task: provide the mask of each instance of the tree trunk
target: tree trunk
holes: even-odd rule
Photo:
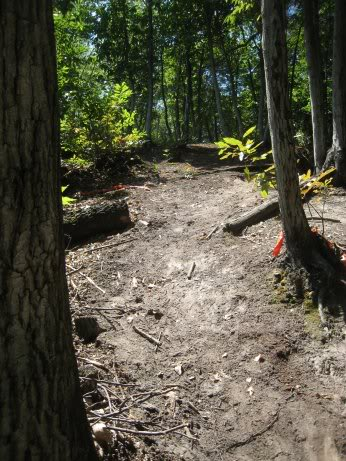
[[[304,29],[309,80],[313,137],[314,163],[315,171],[318,172],[322,169],[326,154],[325,131],[324,96],[321,52],[319,28],[318,0],[304,0]]]
[[[190,140],[190,124],[194,125],[194,118],[193,95],[192,72],[192,67],[190,53],[190,46],[188,46],[186,52],[186,85],[187,89],[186,94],[185,108],[184,121],[184,142],[188,143]]]
[[[333,45],[333,142],[334,160],[337,172],[339,182],[346,185],[346,28],[344,23],[344,19],[346,14],[346,4],[345,0],[335,0],[334,30]]]
[[[0,126],[0,196],[0,312],[0,459],[4,461],[48,460],[57,461],[95,461],[96,457],[79,387],[78,375],[72,340],[72,331],[65,272],[60,183],[59,178],[57,92],[52,2],[47,0],[33,0],[29,2],[16,2],[4,0],[0,4],[1,23],[0,28]]]
[[[229,136],[229,132],[227,128],[221,102],[221,95],[217,77],[216,66],[213,45],[212,30],[212,26],[213,8],[209,5],[208,5],[205,12],[208,44],[208,49],[210,65],[210,70],[212,78],[213,85],[215,96],[215,100],[219,122],[222,136]]]
[[[152,124],[153,98],[154,86],[154,56],[153,33],[153,0],[146,0],[148,20],[148,80],[147,107],[145,129],[148,140],[151,140]]]
[[[304,260],[312,244],[312,235],[304,212],[300,195],[294,150],[294,146],[290,123],[288,83],[287,55],[285,29],[286,24],[285,11],[285,0],[262,0],[263,39],[263,45],[267,98],[269,120],[279,196],[280,211],[286,242],[287,250],[293,261],[299,264]]]
[[[204,68],[203,70],[204,60],[204,47],[201,52],[198,70],[197,77],[197,127],[195,127],[197,132],[197,141],[200,142],[202,141],[203,132],[203,128],[202,105],[202,92],[203,74]]]
[[[167,132],[170,141],[173,137],[172,131],[169,124],[168,111],[166,96],[165,88],[164,67],[164,60],[163,51],[161,51],[161,60],[160,58],[161,66],[161,92],[164,108],[164,115]]]
[[[291,76],[289,88],[289,103],[291,107],[292,105],[293,92],[295,80],[295,70],[297,61],[298,53],[298,47],[299,45],[301,32],[302,26],[299,26],[298,32],[294,49],[291,68],[292,68],[291,72]]]
[[[180,110],[180,97],[179,99],[181,88],[181,62],[179,58],[177,65],[177,68],[175,82],[176,80],[175,89],[175,137],[177,142],[180,141],[181,137]]]
[[[258,110],[257,131],[259,140],[264,141],[265,133],[265,117],[266,113],[265,96],[265,73],[264,68],[263,53],[261,48],[258,52],[259,54],[259,80],[260,86],[259,97]]]
[[[241,138],[244,132],[241,113],[238,103],[237,87],[236,86],[235,79],[229,56],[229,54],[227,53],[223,37],[221,37],[221,42],[220,40],[222,52],[226,63],[229,75],[230,89],[232,104],[236,119],[237,123],[239,137]]]

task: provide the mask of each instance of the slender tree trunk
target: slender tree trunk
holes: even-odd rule
[[[176,73],[176,75],[175,82],[176,80],[175,89],[175,133],[176,141],[180,141],[181,137],[180,111],[180,102],[181,80],[181,62],[179,58]]]
[[[308,67],[309,82],[311,105],[311,110],[313,134],[314,164],[317,173],[322,169],[326,154],[325,127],[324,94],[321,52],[319,28],[318,0],[304,0],[304,27],[306,50],[306,55]]]
[[[186,96],[185,108],[184,125],[184,132],[185,142],[188,143],[190,139],[190,125],[194,126],[194,118],[193,95],[192,71],[192,67],[190,53],[190,48],[188,45],[186,52],[186,89],[187,87]]]
[[[124,62],[126,63],[127,71],[127,77],[129,84],[130,88],[132,92],[130,100],[130,110],[131,112],[135,110],[136,99],[135,92],[135,85],[133,75],[133,71],[132,66],[130,62],[130,44],[128,30],[128,15],[127,0],[122,0],[121,4],[123,21],[124,25]]]
[[[257,131],[259,140],[264,141],[265,135],[265,117],[266,113],[265,94],[266,91],[265,86],[265,75],[263,55],[262,49],[258,49],[259,57],[259,78],[260,88],[259,97],[258,110]]]
[[[295,80],[295,71],[297,60],[298,53],[298,49],[302,27],[303,26],[300,26],[298,32],[294,49],[292,63],[291,77],[290,81],[289,90],[289,102],[290,106],[292,106],[293,92]]]
[[[95,461],[96,457],[80,392],[77,368],[72,341],[72,331],[65,272],[60,185],[59,181],[57,91],[52,2],[48,0],[15,1],[3,0],[0,4],[0,89],[0,228],[0,418],[0,460],[5,461],[49,460],[54,461]]]
[[[241,113],[238,102],[237,88],[236,86],[234,74],[228,53],[227,53],[223,37],[221,37],[221,47],[222,51],[227,67],[229,75],[230,89],[232,104],[237,123],[238,131],[239,136],[242,137],[244,132]]]
[[[200,58],[197,76],[197,131],[197,141],[201,143],[203,131],[202,106],[202,91],[203,75],[204,53],[204,47],[203,49]]]
[[[294,146],[290,123],[288,83],[287,55],[285,31],[286,22],[285,11],[285,0],[262,0],[263,46],[268,110],[273,152],[275,164],[281,216],[288,251],[293,260],[297,263],[301,263],[305,258],[312,244],[312,236],[303,208],[300,193],[294,151]]]
[[[151,140],[152,124],[153,101],[154,83],[154,56],[153,33],[153,0],[146,0],[148,20],[148,84],[147,107],[145,129],[148,140]]]
[[[215,95],[215,99],[218,116],[221,132],[222,136],[229,136],[229,131],[227,128],[223,111],[221,101],[221,95],[217,77],[215,58],[214,53],[212,33],[212,25],[213,9],[210,4],[206,9],[205,16],[206,14],[206,22],[208,45],[208,49],[210,65],[210,70],[212,78],[213,86]]]
[[[343,0],[335,0],[334,30],[333,45],[333,143],[334,159],[338,177],[340,183],[346,184],[346,29],[344,20],[346,16],[346,2]]]
[[[165,88],[164,67],[164,60],[163,53],[161,50],[161,57],[160,61],[161,65],[161,92],[164,108],[164,116],[167,132],[169,139],[172,139],[173,137],[172,131],[170,127],[168,115],[168,110],[166,96]]]

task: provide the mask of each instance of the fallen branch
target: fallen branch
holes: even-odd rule
[[[126,241],[118,242],[106,245],[104,245],[85,250],[80,253],[88,253],[103,249],[121,245],[124,244],[129,243],[139,239],[133,238]]]
[[[214,233],[219,229],[219,225],[218,225],[214,227],[210,233],[206,236],[206,240],[209,240]]]
[[[187,278],[190,280],[192,277],[192,275],[195,269],[196,265],[196,264],[194,261],[191,265],[191,266],[188,273]]]
[[[148,436],[156,436],[165,435],[169,433],[173,433],[179,430],[180,429],[188,427],[189,426],[185,424],[181,424],[181,425],[171,428],[159,431],[138,431],[124,428],[107,426],[111,430],[129,433],[137,435]],[[182,435],[192,440],[198,441],[197,440],[197,439],[193,437],[187,436],[184,434],[179,433],[179,435]]]
[[[158,339],[159,344],[160,343],[162,335],[162,331],[160,331]],[[155,352],[159,351],[158,350],[159,345],[157,344],[155,348]]]
[[[341,220],[327,217],[317,216],[310,216],[312,217],[307,217],[307,220],[314,220],[330,222],[337,223],[341,223]]]
[[[150,342],[156,345],[156,346],[160,346],[161,344],[161,342],[157,340],[157,339],[138,328],[134,325],[133,326],[133,330],[138,334],[149,341]]]
[[[93,366],[97,368],[99,368],[106,372],[110,372],[110,370],[105,366],[99,362],[82,357],[78,357],[78,360],[82,361]]]
[[[73,270],[71,271],[74,272],[79,272],[79,274],[86,278],[89,283],[91,284],[101,292],[101,293],[106,294],[106,292],[101,288],[88,276],[82,272],[78,269],[78,270],[67,264],[65,265]]]
[[[80,271],[80,275],[81,275],[86,278],[87,281],[102,293],[105,294],[106,294],[106,291],[99,287],[90,277],[85,274],[81,272]]]

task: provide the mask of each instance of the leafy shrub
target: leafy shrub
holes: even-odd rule
[[[58,11],[54,13],[57,48],[58,79],[61,119],[61,149],[69,156],[74,154],[74,158],[92,160],[100,154],[114,154],[121,148],[134,145],[142,139],[143,135],[135,126],[135,112],[128,111],[128,105],[132,92],[125,83],[113,84],[101,66],[91,42],[87,18],[88,12],[83,2],[75,2],[72,7],[64,14]]]

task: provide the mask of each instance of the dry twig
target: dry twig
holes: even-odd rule
[[[157,340],[157,339],[138,328],[134,325],[133,326],[133,330],[141,336],[157,346],[160,346],[161,344],[161,342]]]

